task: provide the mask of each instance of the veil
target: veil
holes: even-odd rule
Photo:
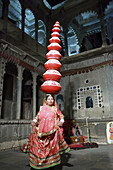
[[[58,106],[56,100],[54,98],[54,102],[53,106],[56,106],[58,109]],[[46,105],[46,98],[44,98],[43,105],[43,106]]]

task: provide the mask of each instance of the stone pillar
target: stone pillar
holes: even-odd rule
[[[36,50],[38,53],[38,17],[35,17],[35,36],[36,46]]]
[[[0,120],[2,117],[2,112],[1,111],[2,107],[2,103],[3,89],[3,84],[5,71],[5,67],[6,63],[5,59],[0,56]]]
[[[64,37],[65,47],[65,53],[64,57],[67,57],[68,55],[68,48],[67,35],[68,28],[63,28],[64,33]]]
[[[24,42],[24,33],[25,21],[25,9],[22,5],[22,39]]]
[[[103,46],[107,45],[106,36],[104,24],[104,14],[102,6],[102,3],[99,3],[99,12],[98,16],[100,20],[101,30],[102,43],[102,47]]]
[[[37,77],[37,73],[33,72],[32,71],[33,81],[33,120],[35,118],[36,114],[36,84],[37,86],[36,81]]]
[[[3,8],[2,12],[3,22],[4,22],[3,25],[3,31],[5,32],[5,36],[7,33],[7,29],[8,15],[8,7],[10,2],[8,1],[10,0],[3,0]]]
[[[100,18],[101,30],[102,42],[102,46],[103,46],[107,45],[106,36],[104,26],[104,21],[102,15]]]
[[[50,20],[50,19],[47,18],[46,21],[46,48],[50,43],[49,42],[50,37],[51,39],[52,28],[52,24]],[[48,52],[47,47],[46,49],[46,54]]]
[[[18,71],[17,84],[17,110],[16,119],[20,119],[21,117],[21,103],[22,89],[22,76],[23,70],[22,66],[18,66]]]
[[[49,40],[51,37],[51,33],[52,33],[50,28],[46,28],[46,46],[50,45],[49,44]]]

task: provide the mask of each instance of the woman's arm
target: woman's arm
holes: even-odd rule
[[[58,126],[63,126],[64,120],[64,116],[58,108],[56,108],[57,110],[57,115],[59,119]]]
[[[33,118],[33,121],[31,123],[32,126],[35,126],[36,125],[38,121],[37,116],[36,116],[34,120]]]
[[[34,126],[38,124],[38,122],[40,111],[39,111],[37,115],[33,120],[31,123],[32,126]],[[40,109],[41,111],[41,108]]]

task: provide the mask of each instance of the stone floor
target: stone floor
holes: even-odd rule
[[[62,163],[61,165],[57,167],[51,168],[51,170],[113,170],[113,145],[99,145],[99,147],[97,148],[92,148],[75,150],[71,149],[70,152],[66,153],[67,154],[62,155]],[[29,165],[29,159],[27,155],[23,153],[16,149],[17,150],[11,149],[13,150],[0,151],[0,170],[31,170],[30,166]]]

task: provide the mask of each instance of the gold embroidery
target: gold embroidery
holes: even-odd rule
[[[57,120],[57,116],[56,113],[54,109],[54,106],[52,106],[52,110],[54,113],[55,121],[55,125],[58,130]]]
[[[38,153],[41,153],[41,150],[39,148]]]
[[[54,129],[48,132],[44,133],[45,132],[39,133],[37,134],[39,135],[36,135],[40,137],[49,135],[55,132],[56,130],[57,132],[57,128],[55,129]]]
[[[34,144],[34,148],[35,147],[38,145]]]
[[[57,131],[58,127],[57,122],[57,117],[55,109],[54,111],[54,106],[51,107],[47,105],[45,106],[47,107],[54,112],[55,126],[56,128],[48,132],[44,133],[45,132],[39,133],[40,119],[40,115],[42,107],[40,107],[39,120],[39,126],[35,128],[38,130],[37,137],[39,136],[40,137],[52,134],[53,133],[56,131]],[[44,119],[46,119],[46,118],[49,114],[49,112],[48,112],[45,117]],[[46,111],[46,110],[45,109],[45,111]],[[51,125],[51,127],[52,127],[52,126]]]
[[[48,153],[49,149],[49,148],[47,148],[46,150]]]

